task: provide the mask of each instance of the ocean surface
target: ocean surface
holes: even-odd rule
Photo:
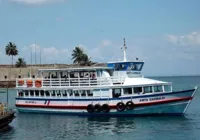
[[[71,140],[75,139],[82,140],[121,140],[125,139],[140,140],[199,140],[200,138],[200,87],[187,111],[185,116],[174,116],[146,117],[124,118],[98,118],[80,117],[63,115],[43,114],[29,114],[17,113],[15,118],[8,128],[0,131],[0,140]],[[175,90],[179,89],[183,89],[192,88],[195,86],[200,85],[200,76],[181,76],[177,77],[150,77],[155,79],[173,82],[173,86]],[[15,108],[15,99],[16,93],[14,89],[8,89],[8,102],[10,108]],[[7,99],[6,93],[2,93],[7,89],[0,89],[0,102],[5,102]]]

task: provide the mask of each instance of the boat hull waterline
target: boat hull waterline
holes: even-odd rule
[[[112,98],[106,99],[108,98],[84,99],[72,99],[58,98],[56,99],[48,98],[42,99],[44,98],[16,98],[16,105],[18,112],[35,113],[42,113],[65,114],[71,115],[88,116],[142,116],[165,115],[184,115],[191,102],[191,101],[194,96],[196,92],[198,87],[194,87],[196,88],[189,90],[185,90],[167,93],[157,94],[149,94],[144,95],[132,96],[116,98]],[[91,113],[87,111],[87,104],[94,104],[92,105],[98,104],[102,105],[104,104],[108,104],[110,109],[108,113],[102,112],[93,112]],[[125,103],[131,100],[134,104],[134,108],[131,110],[125,109],[122,111],[117,110],[117,103],[121,102]]]

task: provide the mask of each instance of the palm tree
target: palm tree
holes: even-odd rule
[[[18,59],[15,65],[17,66],[15,67],[26,67],[26,61],[22,58],[18,58]]]
[[[72,56],[72,60],[74,60],[73,63],[81,64],[79,63],[81,63],[84,56],[84,52],[82,48],[78,47],[74,47],[76,48],[73,50]]]
[[[76,63],[81,65],[82,66],[89,66],[93,64],[93,63],[90,59],[92,58],[89,58],[87,54],[83,51],[83,49],[79,47],[75,47],[75,49],[73,51],[72,56],[72,60],[74,60],[73,63],[75,63],[76,65]]]
[[[92,61],[90,59],[87,54],[83,54],[82,58],[81,65],[86,66],[84,65],[88,66],[92,65]]]
[[[13,56],[14,56],[18,55],[18,51],[16,45],[14,43],[10,42],[9,42],[6,47],[5,49],[6,53],[6,55],[10,56],[11,54],[12,58],[12,67],[13,65]]]

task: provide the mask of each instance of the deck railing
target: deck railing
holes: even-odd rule
[[[46,87],[73,87],[78,86],[76,87],[85,86],[101,86],[117,84],[123,84],[125,79],[125,77],[97,77],[93,79],[91,78],[24,78],[16,79],[16,87],[39,87],[37,88]]]

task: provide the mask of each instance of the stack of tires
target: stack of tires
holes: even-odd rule
[[[130,110],[134,109],[134,103],[131,101],[129,101],[125,104],[122,102],[117,103],[116,107],[117,111],[121,112],[126,110]]]
[[[110,110],[110,108],[108,104],[103,104],[102,106],[99,104],[94,104],[96,105],[90,104],[87,106],[87,111],[90,113],[95,113],[93,112],[100,113],[98,112],[108,113]]]

